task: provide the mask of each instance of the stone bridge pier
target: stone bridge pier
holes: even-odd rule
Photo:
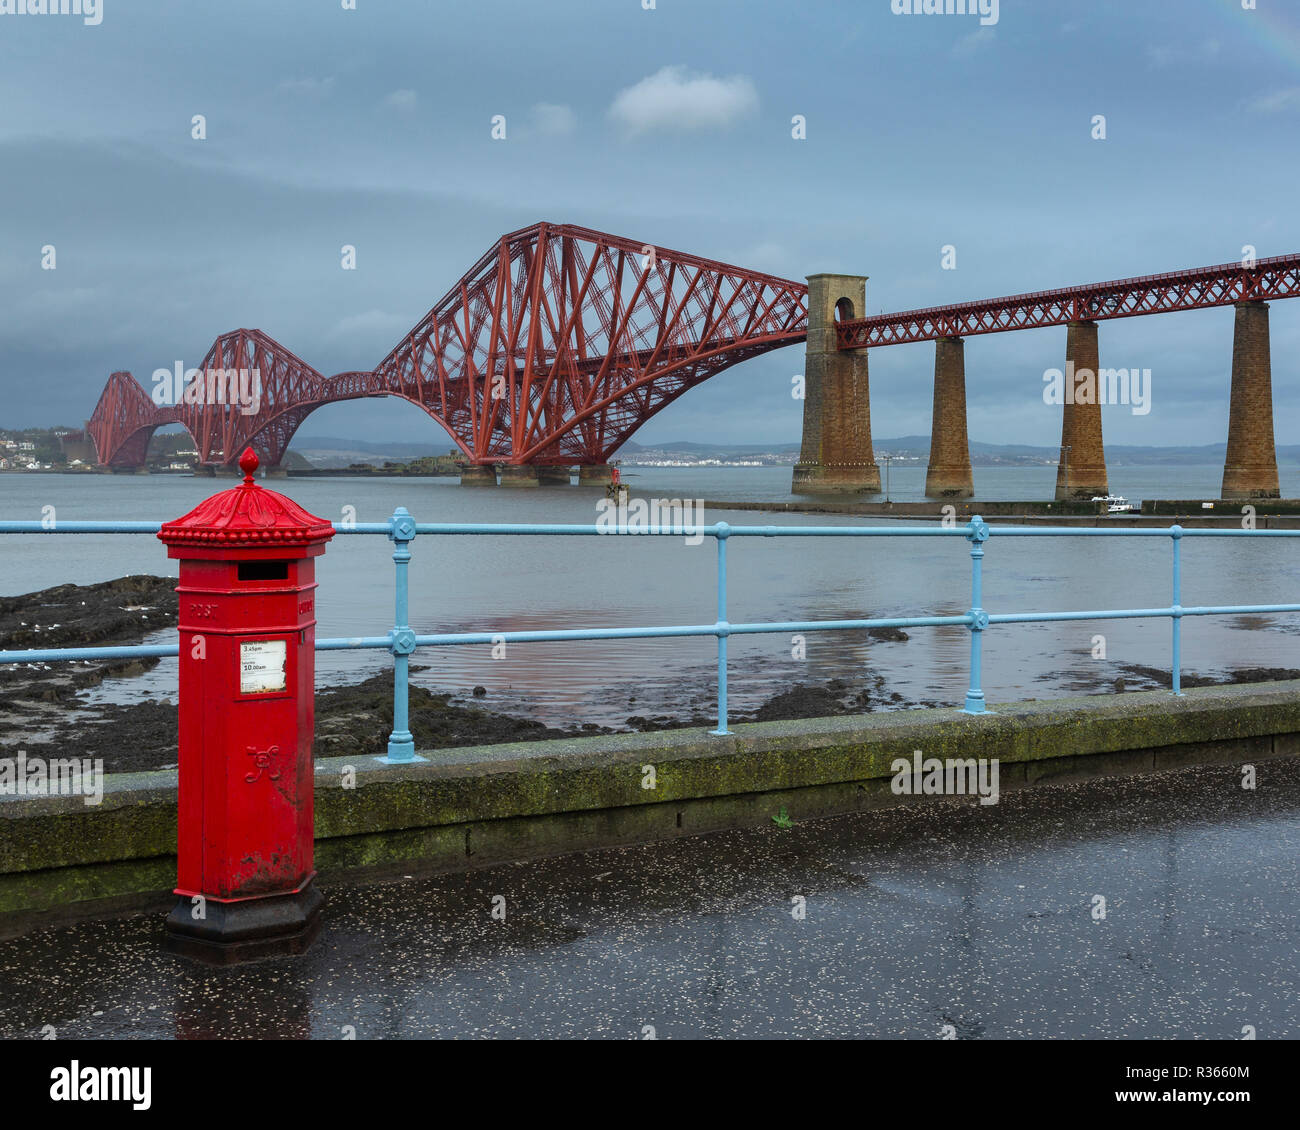
[[[1272,401],[1269,308],[1262,300],[1236,303],[1231,378],[1231,394],[1227,446],[1221,493],[1223,499],[1277,498],[1281,496],[1276,458]]]
[[[1109,493],[1103,443],[1099,381],[1098,327],[1096,321],[1072,321],[1067,327],[1065,403],[1063,407],[1061,447],[1055,494],[1056,500],[1085,499]]]
[[[974,495],[972,466],[969,451],[964,362],[964,338],[947,337],[936,340],[933,407],[930,453],[925,491],[928,498],[968,498]]]
[[[808,275],[808,327],[804,380],[804,409],[801,454],[793,472],[792,492],[803,494],[838,493],[880,493],[881,483],[880,470],[874,458],[871,438],[867,349],[841,350],[836,349],[836,322],[864,315],[866,277],[831,274]]]

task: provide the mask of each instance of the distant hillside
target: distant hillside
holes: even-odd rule
[[[449,442],[431,443],[409,442],[379,443],[336,437],[297,436],[291,443],[289,455],[297,455],[308,461],[311,466],[322,470],[343,469],[358,463],[382,464],[387,461],[408,463],[419,458],[445,456],[452,449]]]
[[[640,444],[633,441],[626,441],[620,449],[621,453],[634,454],[650,450],[661,451],[671,451],[708,458],[718,457],[723,454],[730,455],[745,455],[761,453],[790,452],[797,455],[800,447],[799,442],[782,444],[713,444],[684,441],[656,444]]]
[[[1107,444],[1105,450],[1108,463],[1112,465],[1210,465],[1223,462],[1226,454],[1226,443],[1197,446],[1152,446]],[[726,458],[762,452],[798,454],[799,443],[765,445],[709,444],[687,441],[676,441],[650,445],[627,442],[619,453],[636,454],[650,450],[661,453],[676,453],[688,458]],[[970,444],[972,462],[978,465],[1018,463],[1055,463],[1059,456],[1059,447],[1016,444],[995,444],[972,440]],[[928,459],[930,440],[928,435],[873,438],[873,447],[876,452]],[[1300,464],[1300,445],[1279,445],[1276,450],[1279,463]]]
[[[314,465],[305,457],[300,453],[291,449],[285,453],[281,461],[281,466],[290,470],[309,470],[314,469]]]
[[[456,454],[449,443],[390,442],[379,443],[335,437],[297,437],[290,450],[320,469],[337,469],[361,462],[381,463],[386,460],[408,462],[418,458]],[[781,462],[793,462],[799,453],[800,443],[747,444],[676,441],[653,444],[627,441],[617,454],[630,460],[644,457],[681,459],[687,461],[710,459],[735,460],[761,456],[777,457]],[[1106,445],[1106,457],[1109,465],[1220,465],[1225,459],[1226,443],[1197,446],[1162,446]],[[994,444],[972,440],[970,446],[973,464],[982,466],[1055,463],[1059,455],[1059,447],[1016,444]],[[927,460],[930,444],[928,435],[875,438],[873,445],[876,452]],[[1289,465],[1300,463],[1300,445],[1278,445],[1278,462]]]

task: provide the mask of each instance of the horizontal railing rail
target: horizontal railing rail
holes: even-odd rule
[[[1190,616],[1300,613],[1300,603],[1183,606],[1181,602],[1181,543],[1184,538],[1297,538],[1300,530],[1275,530],[1162,527],[1123,528],[991,526],[977,515],[964,524],[929,526],[779,526],[675,523],[632,528],[598,524],[468,523],[419,523],[402,507],[387,522],[335,524],[336,535],[381,535],[392,541],[395,567],[394,626],[386,635],[317,639],[316,651],[371,649],[390,651],[394,661],[393,729],[384,762],[395,765],[418,760],[408,724],[409,657],[417,648],[481,644],[713,637],[717,640],[717,727],[711,734],[728,735],[727,642],[730,636],[889,628],[966,627],[970,633],[970,661],[963,713],[988,714],[982,683],[983,634],[991,625],[1139,618],[1168,618],[1171,622],[1171,693],[1181,695],[1181,620]],[[479,631],[420,634],[410,627],[408,571],[412,541],[418,536],[638,536],[713,537],[716,543],[716,620],[711,623],[633,627]],[[727,543],[734,537],[852,537],[961,538],[970,543],[971,597],[969,610],[961,614],[810,621],[730,622],[727,618]],[[1159,607],[1058,611],[990,612],[982,607],[984,544],[992,537],[1105,537],[1168,538],[1172,545],[1171,604]],[[179,644],[145,644],[117,646],[0,651],[0,663],[19,664],[178,656]],[[0,521],[0,534],[157,534],[162,523],[95,521]]]

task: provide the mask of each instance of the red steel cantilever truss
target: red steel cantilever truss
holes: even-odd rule
[[[322,404],[364,397],[398,396],[414,402],[443,425],[471,463],[603,464],[640,425],[689,389],[740,361],[807,338],[807,289],[800,283],[572,225],[540,223],[500,238],[374,370],[326,377],[260,331],[241,329],[219,336],[200,366],[205,394],[160,407],[128,372],[112,373],[88,427],[102,463],[141,465],[155,427],[182,423],[194,438],[203,464],[231,463],[247,444],[255,447],[268,467],[279,464],[298,425]],[[845,321],[837,326],[838,348],[851,349],[1050,326],[1300,296],[1300,254],[1259,260],[1252,266],[1232,264]],[[257,374],[252,397],[235,401],[230,375]]]
[[[381,393],[371,392],[372,373],[349,372],[328,379],[259,330],[239,329],[218,337],[197,369],[200,375],[189,395],[169,382],[154,387],[167,393],[164,405],[157,404],[128,371],[113,372],[87,426],[101,462],[117,465],[140,465],[145,462],[150,436],[158,426],[181,423],[194,439],[201,463],[231,464],[250,442],[259,450],[267,466],[278,465],[295,430],[306,416],[324,403]]]
[[[416,403],[447,429],[471,463],[603,463],[647,419],[695,385],[738,362],[806,339],[808,293],[804,284],[580,227],[540,223],[502,237],[372,372],[347,373],[328,379],[258,330],[238,330],[217,339],[200,369],[259,371],[262,379],[257,409],[225,399],[158,407],[128,372],[112,374],[89,426],[101,463],[142,464],[154,427],[182,422],[194,437],[203,463],[230,463],[247,443],[255,446],[268,466],[277,465],[301,420],[322,404],[361,397],[397,395]]]
[[[837,325],[837,344],[842,350],[1062,325],[1075,321],[1111,319],[1230,305],[1243,301],[1300,297],[1300,254],[1255,260],[1253,267],[1235,263],[1007,297],[882,315],[846,321]]]
[[[375,369],[382,386],[419,403],[444,424],[471,462],[602,464],[646,420],[689,389],[734,364],[807,337],[806,285],[575,226],[542,223],[502,237]]]

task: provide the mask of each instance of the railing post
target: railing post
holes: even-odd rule
[[[1181,620],[1182,616],[1181,595],[1181,539],[1184,529],[1176,524],[1169,529],[1173,548],[1172,563],[1172,695],[1181,696]]]
[[[970,714],[986,714],[985,698],[981,685],[982,651],[982,634],[989,624],[988,614],[982,607],[982,561],[984,554],[983,544],[989,536],[989,527],[978,514],[971,518],[966,535],[971,543],[970,555],[972,560],[971,605],[968,628],[971,634],[970,666],[969,683],[963,712]]]
[[[391,652],[394,657],[394,692],[393,729],[389,739],[387,755],[375,759],[386,764],[404,764],[427,760],[416,755],[413,736],[409,729],[409,703],[408,699],[409,657],[415,648],[415,634],[409,625],[408,596],[408,567],[411,557],[409,545],[416,535],[415,522],[405,507],[398,507],[390,520],[389,538],[394,542],[393,560],[395,564],[395,626],[389,634]]]
[[[723,736],[733,733],[727,727],[727,652],[729,629],[727,618],[727,573],[726,550],[730,529],[726,522],[717,522],[714,528],[717,545],[717,621],[715,627],[717,639],[718,684],[718,724],[712,735]]]

